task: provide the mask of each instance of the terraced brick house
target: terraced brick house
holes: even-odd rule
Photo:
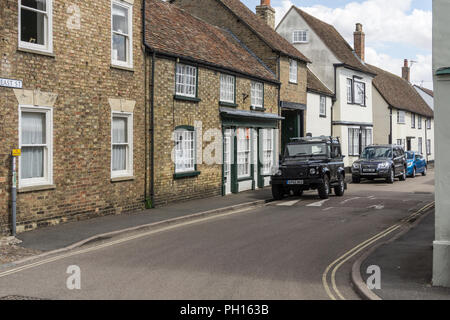
[[[160,0],[146,0],[145,15],[145,43],[147,55],[146,65],[149,85],[149,104],[153,142],[150,148],[152,175],[149,188],[149,197],[155,206],[170,202],[239,192],[268,186],[272,167],[277,162],[279,150],[278,130],[281,117],[278,103],[280,86],[276,74],[259,59],[232,31],[209,24],[174,5]]]
[[[1,42],[0,81],[0,234],[8,234],[10,229],[11,177],[11,150],[20,148],[22,152],[18,163],[17,232],[67,221],[140,209],[144,207],[146,125],[144,91],[144,55],[142,49],[142,37],[141,0],[103,0],[89,1],[49,0],[1,0],[0,5],[0,36]]]
[[[374,89],[373,97],[374,127],[374,142],[380,144],[394,143],[403,146],[405,150],[418,152],[424,156],[428,161],[434,161],[434,112],[409,81],[410,70],[408,66],[408,62],[406,59],[403,68],[403,78],[371,65],[370,67],[378,74],[373,81]]]
[[[281,84],[280,93],[280,114],[284,119],[281,126],[281,141],[282,146],[292,138],[305,135],[306,129],[307,80],[307,64],[310,60],[275,31],[275,11],[271,6],[270,0],[262,0],[260,5],[256,7],[256,14],[238,0],[170,0],[175,4],[196,16],[209,23],[220,27],[229,30],[239,38],[241,42],[255,54],[257,58],[269,67]]]
[[[333,99],[334,103],[331,110],[332,135],[340,137],[342,146],[342,153],[346,156],[344,160],[346,167],[350,166],[358,157],[363,148],[373,142],[372,81],[375,75],[374,71],[370,69],[364,61],[364,34],[362,30],[362,25],[358,24],[354,33],[355,43],[354,50],[332,25],[326,23],[312,16],[296,7],[292,6],[275,30],[300,51],[310,58],[313,62],[308,66],[312,72],[325,86],[334,93]]]

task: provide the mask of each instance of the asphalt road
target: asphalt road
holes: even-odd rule
[[[324,274],[330,264],[347,251],[408,216],[413,212],[434,200],[433,171],[427,176],[387,185],[380,181],[363,183],[359,185],[350,184],[344,197],[332,197],[327,201],[320,201],[315,192],[307,192],[302,198],[292,197],[252,210],[225,215],[154,232],[128,235],[98,243],[70,252],[11,269],[0,270],[0,297],[14,295],[48,299],[331,299],[325,285],[332,287],[332,273]],[[341,265],[335,273],[335,285],[344,299],[358,299],[350,285],[350,270],[356,255]],[[80,266],[81,274],[81,289],[69,290],[65,284],[69,276],[66,272],[70,265]],[[338,297],[333,289],[329,289],[334,297]]]

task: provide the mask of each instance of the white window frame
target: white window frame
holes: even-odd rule
[[[416,117],[415,113],[411,113],[411,128],[414,129],[415,129],[416,125]]]
[[[292,43],[308,43],[309,39],[308,38],[308,30],[294,30],[292,34]]]
[[[421,154],[423,154],[423,139],[422,137],[418,137],[418,152]]]
[[[195,129],[191,129],[183,128],[184,127],[175,129],[174,134],[174,144],[175,142],[174,151],[174,168],[175,174],[194,172],[196,171],[196,162],[197,148],[196,133]],[[193,150],[189,150],[193,153],[191,154],[192,158],[192,166],[190,167],[180,168],[176,166],[179,164],[179,160],[177,156],[177,145],[179,140],[178,139],[179,133],[183,137],[185,137],[185,133],[189,133],[189,135],[192,135],[192,140],[190,140],[193,144]],[[183,143],[182,142],[181,147],[183,147]],[[186,158],[181,158],[184,159]]]
[[[133,177],[134,172],[133,167],[133,150],[134,150],[133,146],[134,142],[133,135],[133,123],[134,125],[133,117],[133,113],[121,112],[111,112],[111,141],[110,139],[111,150],[110,155],[111,159],[110,168],[111,174],[111,178]],[[113,119],[117,117],[118,118],[123,118],[127,119],[127,134],[128,142],[124,144],[128,146],[126,161],[126,170],[113,170],[113,145],[118,144],[113,142]]]
[[[133,5],[126,2],[116,0],[112,0],[111,3],[111,65],[115,66],[127,68],[133,68]],[[127,9],[128,13],[128,34],[119,33],[113,30],[113,9],[114,5]],[[113,35],[116,34],[128,37],[128,42],[126,43],[127,47],[127,57],[128,57],[127,61],[122,61],[114,59],[113,50]]]
[[[44,113],[46,116],[46,124],[45,128],[46,132],[46,143],[42,146],[46,147],[46,151],[44,155],[44,173],[42,178],[34,178],[22,179],[21,175],[21,168],[22,160],[19,156],[19,175],[18,173],[19,188],[38,186],[47,185],[53,185],[53,109],[48,107],[44,107],[27,105],[19,105],[19,148],[22,149],[22,113],[27,112]]]
[[[429,130],[431,130],[431,124],[432,120],[431,118],[427,118],[426,121],[426,128]]]
[[[187,97],[196,98],[197,96],[197,71],[198,73],[197,67],[180,63],[176,63],[175,86],[175,94],[178,96],[183,96]],[[193,78],[194,81],[193,85],[189,82],[189,78]],[[188,93],[189,89],[193,89],[193,93]],[[189,75],[188,70],[192,71]],[[180,78],[183,81],[179,82]]]
[[[321,95],[320,98],[319,111],[319,115],[322,117],[326,117],[327,114],[326,109],[326,96]]]
[[[358,105],[365,106],[366,106],[366,83],[362,81],[354,80],[353,81],[353,103]],[[362,85],[363,89],[362,97],[362,101],[357,101],[358,98],[356,97],[359,97],[358,85]]]
[[[264,108],[264,84],[261,82],[252,81],[251,84],[251,104],[253,108]]]
[[[348,127],[348,155],[351,156],[359,156],[360,135],[360,127]],[[352,134],[349,133],[352,131]],[[356,132],[356,137],[355,135]]]
[[[417,127],[419,130],[422,129],[422,116],[420,115],[418,115],[418,126]]]
[[[426,142],[426,151],[427,155],[431,155],[432,154],[431,145],[431,139],[427,139]]]
[[[289,59],[289,82],[297,84],[298,80],[298,65],[297,61],[293,59]]]
[[[238,130],[237,134],[237,173],[238,179],[248,178],[251,177],[251,170],[252,138],[252,128],[245,128],[241,127],[236,129]],[[246,170],[248,173],[245,172],[244,174],[240,173],[240,165],[247,165]],[[242,149],[242,145],[241,141],[248,141],[248,148]],[[248,163],[242,162],[243,159],[248,159]],[[248,130],[248,140],[246,136]],[[246,137],[244,138],[244,139],[241,137]]]
[[[224,74],[220,74],[220,101],[222,102],[234,104],[235,102],[235,96],[236,84],[235,86],[236,80],[235,76]]]
[[[361,131],[361,150],[363,151],[366,147],[371,145],[373,142],[373,129],[371,128],[363,128]]]
[[[18,0],[18,46],[20,49],[24,49],[36,51],[51,54],[53,53],[53,0],[46,0],[46,11],[36,9],[27,7],[22,5],[22,0]],[[21,10],[23,6],[27,10],[42,13],[47,16],[47,24],[44,32],[45,40],[45,45],[35,44],[21,40],[22,31],[21,28]]]
[[[406,112],[402,110],[397,110],[397,123],[400,124],[405,124],[406,122]]]
[[[261,130],[262,134],[262,175],[271,175],[273,166],[274,164],[274,147],[275,149],[274,140],[274,129],[268,128],[270,129],[263,129]]]
[[[347,102],[348,104],[352,104],[353,102],[353,79],[349,78],[348,77],[346,82],[347,94]]]

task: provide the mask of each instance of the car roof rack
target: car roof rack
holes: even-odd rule
[[[314,137],[312,136],[300,137],[290,138],[291,142],[322,142],[335,143],[339,143],[340,145],[340,141],[339,137],[325,136],[321,135],[323,136],[318,136]]]

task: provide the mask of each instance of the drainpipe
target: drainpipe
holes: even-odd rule
[[[151,79],[152,83],[151,96],[151,122],[150,126],[151,136],[151,173],[150,200],[153,208],[154,206],[154,94],[155,76],[154,78],[155,72],[155,60],[156,56],[155,52],[153,52],[152,57],[152,66]]]
[[[425,124],[425,146],[426,160],[428,164],[428,148],[427,131],[428,120],[426,117]],[[430,149],[431,147],[431,142],[430,144]]]
[[[16,161],[16,156],[12,155],[12,183],[11,196],[12,204],[11,208],[12,218],[12,236],[15,237],[16,235],[16,207],[17,187],[17,182]]]
[[[389,144],[393,144],[393,125],[392,120],[393,114],[392,107],[389,107],[390,111],[390,129],[389,140]]]

